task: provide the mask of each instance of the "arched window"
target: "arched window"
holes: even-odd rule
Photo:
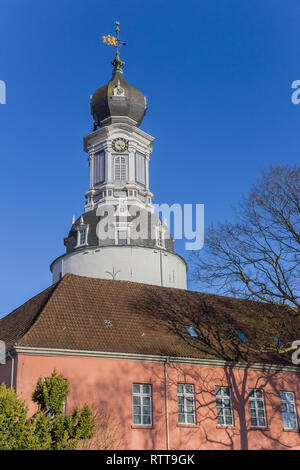
[[[127,179],[127,167],[126,158],[123,156],[115,156],[114,163],[114,179],[117,181],[126,181]]]

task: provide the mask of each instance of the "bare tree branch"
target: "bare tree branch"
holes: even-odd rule
[[[204,249],[199,252],[194,252],[191,258],[192,279],[198,281],[201,289],[205,287],[215,288],[221,293],[277,304],[286,304],[292,306],[299,312],[300,308],[300,284],[299,280],[300,268],[300,166],[271,166],[268,172],[262,172],[261,178],[252,188],[248,195],[243,197],[236,211],[236,221],[232,223],[226,223],[210,226],[206,234]]]

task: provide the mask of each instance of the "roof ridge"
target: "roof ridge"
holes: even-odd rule
[[[241,297],[237,297],[216,293],[212,293],[204,291],[179,288],[169,286],[165,286],[143,283],[133,281],[116,279],[112,281],[114,282],[124,284],[129,284],[136,285],[140,287],[145,287],[149,289],[155,289],[159,288],[165,290],[170,290],[174,292],[187,292],[192,294],[203,295],[213,298],[224,299],[232,301],[243,302],[256,304],[260,304],[272,306],[272,304],[267,302],[263,302],[258,300],[249,299]],[[66,273],[63,278],[70,277],[90,279],[95,280],[99,282],[110,282],[113,280],[111,279],[98,278],[89,276],[83,276],[71,273]]]

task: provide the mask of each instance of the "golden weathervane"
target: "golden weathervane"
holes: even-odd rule
[[[105,36],[102,36],[103,41],[105,44],[114,46],[118,49],[120,45],[126,45],[126,43],[120,40],[119,37],[119,30],[120,32],[119,23],[120,25],[119,21],[117,21],[115,22],[116,26],[116,37],[114,36],[109,35]]]

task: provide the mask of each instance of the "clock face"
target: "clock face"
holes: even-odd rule
[[[119,137],[120,138],[115,138],[112,142],[112,149],[119,153],[126,151],[128,148],[128,142],[125,138]]]

